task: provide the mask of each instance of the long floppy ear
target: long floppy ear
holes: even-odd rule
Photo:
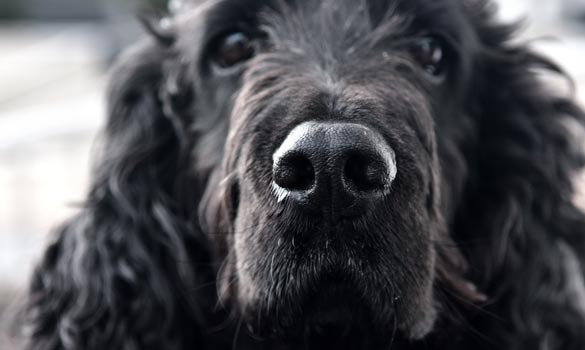
[[[104,146],[94,171],[90,193],[80,213],[57,231],[54,243],[50,245],[35,272],[30,290],[28,309],[30,349],[40,350],[59,349],[81,350],[90,349],[185,349],[200,341],[202,324],[207,316],[205,312],[214,299],[214,276],[210,269],[210,252],[206,238],[189,215],[197,210],[195,180],[185,169],[189,169],[187,149],[177,133],[177,125],[165,115],[159,99],[165,73],[166,48],[159,42],[150,39],[126,54],[114,70],[109,91],[109,117],[104,136]],[[191,195],[190,201],[181,201]]]
[[[477,1],[472,18],[480,41],[477,64],[474,68],[473,85],[468,108],[477,129],[476,142],[467,151],[470,174],[465,197],[459,210],[456,228],[458,239],[471,266],[471,277],[490,298],[486,311],[478,313],[471,326],[481,331],[491,330],[486,336],[492,343],[485,346],[505,349],[585,349],[585,274],[585,215],[573,204],[574,192],[573,179],[584,163],[583,143],[575,139],[575,131],[585,127],[585,114],[571,99],[544,83],[543,75],[564,75],[556,65],[522,45],[509,42],[514,28],[492,24],[493,14],[483,1]]]

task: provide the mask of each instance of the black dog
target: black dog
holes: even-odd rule
[[[513,28],[494,23],[491,5],[481,0],[209,0],[175,6],[176,13],[150,29],[153,37],[127,53],[114,71],[109,94],[109,118],[89,197],[81,213],[61,228],[33,277],[28,306],[30,349],[104,350],[157,349],[390,349],[585,349],[585,216],[572,204],[572,178],[585,160],[570,131],[583,127],[585,115],[571,100],[548,91],[539,73],[563,73],[552,63],[524,47],[509,42]]]

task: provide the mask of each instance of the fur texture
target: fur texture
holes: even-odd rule
[[[28,299],[26,326],[30,350],[165,349],[260,349],[335,348],[568,350],[585,348],[585,217],[572,202],[572,178],[583,164],[583,150],[569,129],[582,128],[585,115],[570,99],[551,92],[539,77],[541,73],[563,74],[553,63],[511,40],[514,28],[494,23],[492,7],[483,0],[335,0],[317,1],[211,0],[173,4],[174,13],[159,24],[149,26],[152,36],[123,55],[114,70],[109,91],[109,116],[87,200],[81,212],[59,229],[34,274]],[[272,154],[295,126],[307,121],[352,122],[374,129],[395,151],[398,171],[389,196],[358,218],[347,218],[335,223],[305,215],[286,196],[279,199],[272,189]],[[243,31],[254,40],[255,56],[233,67],[221,67],[214,61],[219,39],[234,31]],[[435,77],[422,70],[407,48],[422,36],[441,39],[445,74]]]

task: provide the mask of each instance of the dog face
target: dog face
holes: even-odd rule
[[[396,330],[408,338],[421,338],[432,329],[439,306],[433,291],[440,274],[441,254],[435,242],[446,240],[443,204],[449,206],[438,190],[450,181],[439,174],[440,151],[436,133],[443,119],[453,118],[461,96],[460,85],[470,64],[456,52],[469,49],[471,39],[461,35],[472,30],[466,27],[464,6],[456,1],[383,1],[222,1],[208,1],[181,9],[172,24],[179,37],[176,45],[180,60],[176,58],[167,91],[197,91],[190,113],[198,116],[194,127],[202,131],[194,148],[197,173],[207,173],[207,190],[200,204],[201,220],[211,236],[216,238],[224,261],[219,283],[223,297],[235,304],[253,331],[294,337],[335,332],[373,332],[390,337]],[[176,99],[170,98],[167,108],[177,110]]]

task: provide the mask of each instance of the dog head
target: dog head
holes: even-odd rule
[[[354,331],[392,335],[394,329],[412,340],[425,336],[433,327],[439,306],[435,290],[440,283],[467,297],[478,299],[472,285],[463,280],[461,259],[450,243],[446,227],[464,172],[454,161],[450,179],[441,175],[441,146],[440,136],[460,130],[443,130],[444,121],[460,118],[474,53],[475,32],[468,18],[471,5],[456,1],[297,1],[223,0],[184,3],[156,35],[170,46],[161,93],[166,115],[190,126],[176,129],[191,131],[194,168],[205,188],[199,207],[201,225],[218,244],[220,257],[225,260],[218,278],[222,297],[233,304],[255,332],[292,336]]]

